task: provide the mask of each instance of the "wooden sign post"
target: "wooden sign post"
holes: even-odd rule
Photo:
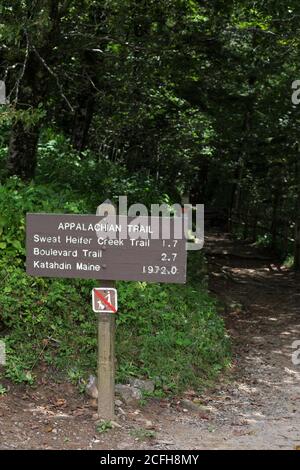
[[[113,420],[115,417],[114,400],[115,402],[115,333],[116,313],[99,313],[98,316],[98,417],[107,420]],[[115,281],[101,281],[101,287],[115,287]]]

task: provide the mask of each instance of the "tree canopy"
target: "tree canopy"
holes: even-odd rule
[[[3,176],[16,175],[25,180],[33,180],[39,163],[37,148],[49,129],[66,138],[82,158],[102,159],[127,168],[132,174],[142,172],[151,176],[173,199],[189,192],[192,202],[201,202],[224,211],[230,227],[234,227],[246,237],[264,237],[286,257],[294,244],[296,268],[300,266],[299,214],[300,206],[299,146],[297,128],[300,110],[292,101],[292,84],[298,77],[300,7],[298,2],[273,0],[255,1],[215,0],[207,1],[185,0],[124,0],[99,1],[19,0],[13,2],[2,0],[0,6],[0,79],[6,82],[9,104],[1,109],[3,139],[9,148]]]

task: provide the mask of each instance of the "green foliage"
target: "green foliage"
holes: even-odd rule
[[[58,188],[68,189],[79,194],[89,194],[89,201],[90,211],[94,212],[97,206],[107,199],[117,202],[118,196],[127,195],[129,204],[137,202],[143,203],[149,206],[152,203],[170,202],[162,188],[160,183],[155,181],[147,172],[131,173],[126,169],[125,165],[119,162],[117,164],[105,159],[102,155],[98,156],[88,150],[80,154],[73,149],[68,141],[62,136],[55,136],[55,139],[46,142],[39,147],[39,161],[36,179],[36,183],[46,184],[49,181],[55,181]]]
[[[155,431],[142,428],[136,428],[130,432],[130,435],[137,439],[142,441],[150,439],[154,439],[156,436],[156,435]]]
[[[291,268],[293,267],[294,263],[294,256],[290,255],[284,260],[284,266],[285,266],[290,269]]]
[[[196,201],[226,206],[238,192],[234,185],[243,190],[242,206],[254,210],[258,205],[264,215],[265,180],[270,164],[278,157],[283,165],[291,162],[292,147],[284,143],[273,159],[273,137],[283,133],[283,142],[289,125],[287,99],[283,112],[273,88],[283,97],[295,57],[280,40],[287,37],[271,19],[278,17],[273,3],[251,6],[225,0],[201,4],[193,0],[158,2],[138,2],[134,0],[103,2],[46,2],[45,8],[22,1],[11,2],[3,0],[0,7],[1,70],[5,73],[11,105],[1,108],[0,160],[0,195],[0,333],[7,341],[8,361],[6,375],[15,381],[33,383],[39,363],[46,363],[54,373],[63,370],[70,380],[77,382],[96,368],[96,319],[90,308],[90,292],[95,283],[86,281],[28,278],[24,272],[25,254],[25,216],[27,212],[93,213],[98,205],[108,198],[114,202],[119,195],[127,195],[130,203],[142,202],[146,204],[177,201],[187,189]],[[118,380],[125,381],[131,376],[147,376],[156,381],[158,395],[163,390],[176,391],[214,377],[229,360],[228,345],[223,322],[216,313],[214,301],[208,296],[205,281],[207,274],[202,254],[192,253],[189,263],[190,282],[186,287],[140,283],[119,283],[120,299],[117,334]],[[5,181],[9,128],[15,118],[30,128],[41,125],[35,182],[27,185],[14,178]],[[74,137],[89,134],[89,140],[78,146]],[[288,192],[288,208],[293,207],[295,190]],[[26,161],[35,158],[34,148],[29,155],[18,153]],[[93,105],[90,117],[86,104],[90,99]],[[285,181],[290,175],[283,171],[280,179]]]
[[[56,186],[38,184],[25,185],[14,177],[0,187],[0,210],[1,218],[0,247],[1,252],[0,263],[0,335],[4,337],[7,349],[7,364],[4,375],[16,382],[33,384],[39,364],[44,364],[50,367],[54,375],[62,372],[74,382],[79,383],[90,373],[95,373],[96,365],[97,331],[96,317],[91,308],[91,291],[96,283],[92,281],[31,278],[24,272],[25,254],[25,212],[87,212],[90,203],[66,186],[63,190],[58,191]],[[228,344],[223,322],[217,314],[214,302],[207,294],[204,280],[205,264],[202,253],[195,253],[194,263],[189,266],[193,279],[188,286],[164,285],[140,283],[118,283],[120,303],[120,314],[117,321],[117,379],[126,382],[130,376],[144,376],[152,378],[156,383],[158,390],[177,391],[192,385],[196,386],[213,377],[229,362]]]
[[[113,428],[112,422],[110,421],[102,421],[96,424],[96,432],[102,434],[107,432]]]
[[[217,315],[214,303],[204,291],[189,287],[168,286],[140,283],[119,283],[120,309],[117,324],[117,355],[118,365],[117,372],[118,380],[126,382],[130,376],[146,376],[154,379],[158,388],[175,391],[194,385],[196,386],[213,377],[227,364],[229,359],[228,342],[225,336],[223,322]],[[88,281],[76,281],[33,279],[25,275],[22,267],[7,266],[9,258],[4,258],[0,264],[1,278],[5,283],[0,295],[1,311],[1,321],[5,329],[5,339],[7,347],[7,359],[6,376],[17,382],[33,383],[35,367],[41,362],[65,372],[74,382],[91,372],[95,373],[97,338],[96,318],[90,306],[90,292],[95,283]]]
[[[122,377],[123,368],[119,370],[120,378],[125,381],[131,369],[132,376],[137,372],[155,380],[158,387],[165,390],[179,391],[189,386],[198,386],[206,380],[214,377],[228,362],[229,356],[228,341],[224,333],[224,323],[217,314],[214,302],[208,295],[204,288],[190,286],[181,286],[138,283],[125,284],[121,282],[119,286],[120,304],[120,312],[125,312],[118,317],[117,342],[118,358],[126,358],[128,364]]]
[[[0,253],[16,258],[17,265],[25,254],[24,246],[25,236],[25,221],[26,213],[31,212],[51,212],[84,213],[88,202],[67,188],[63,190],[58,191],[55,186],[50,187],[39,185],[26,185],[16,178],[10,178],[5,185],[0,185]]]
[[[271,245],[283,257],[295,251],[295,264],[300,264],[300,243],[294,235],[296,227],[300,225],[300,179],[297,168],[299,149],[299,107],[291,103],[292,83],[299,78],[299,2],[280,2],[276,0],[257,2],[170,0],[165,2],[126,0],[46,3],[41,10],[39,3],[1,0],[0,12],[1,72],[6,81],[11,105],[0,108],[0,173],[5,167],[4,155],[8,142],[8,129],[14,119],[22,120],[28,127],[40,123],[42,136],[52,130],[52,138],[40,143],[37,183],[55,182],[62,188],[66,186],[83,194],[90,193],[89,200],[93,210],[103,193],[112,199],[118,194],[128,194],[132,202],[158,202],[166,199],[166,194],[177,199],[188,190],[195,201],[229,210],[230,216],[241,216],[236,232],[244,238],[271,235]],[[74,151],[62,135],[67,136],[79,153]],[[251,224],[258,219],[258,230],[251,231]],[[21,174],[16,164],[15,173]],[[21,150],[19,158],[25,157]]]

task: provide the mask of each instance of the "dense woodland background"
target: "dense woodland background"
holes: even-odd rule
[[[83,359],[77,369],[67,369],[74,379],[89,365],[96,346],[91,316],[86,319],[85,306],[88,301],[91,282],[29,280],[24,273],[24,214],[29,211],[92,212],[105,199],[127,194],[132,202],[177,202],[188,195],[192,203],[205,203],[207,215],[218,227],[239,237],[270,248],[288,266],[300,270],[300,212],[299,107],[292,103],[292,83],[299,78],[299,37],[300,4],[295,0],[238,1],[234,0],[85,0],[81,1],[39,0],[0,0],[0,77],[6,84],[8,104],[0,107],[0,244],[3,293],[0,299],[3,335],[9,335],[14,362],[6,373],[15,380],[31,380],[42,350],[45,361],[59,368],[61,362],[74,361],[74,349]],[[157,286],[121,285],[128,315],[120,320],[122,335],[120,354],[127,359],[119,368],[121,380],[132,374],[154,375],[164,364],[150,365],[159,343],[171,357],[175,350],[174,370],[162,372],[167,388],[194,380],[195,369],[187,373],[186,363],[197,362],[196,369],[217,371],[225,365],[228,349],[226,337],[214,303],[207,295],[205,285],[205,263],[201,254],[195,254],[191,263],[190,282],[183,293],[194,308],[189,312],[185,305],[166,307],[165,324],[156,324],[155,305],[149,300],[144,319],[137,325],[137,290],[142,291],[141,303],[145,306],[145,296],[151,299]],[[164,287],[156,298],[165,306],[170,306],[171,287]],[[194,344],[193,331],[198,330],[200,320],[208,325],[198,343]],[[64,339],[70,320],[77,331],[71,343]],[[9,295],[18,283],[20,298],[13,304]],[[192,328],[185,332],[185,315],[191,315]],[[134,324],[137,341],[133,344],[130,330]],[[176,373],[180,361],[182,375]],[[172,332],[168,315],[173,317]],[[156,335],[156,342],[149,335],[149,331]],[[204,318],[212,314],[213,322]]]

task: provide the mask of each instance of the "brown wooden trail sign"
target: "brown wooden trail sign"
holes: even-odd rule
[[[185,238],[176,238],[176,219],[139,217],[139,224],[134,223],[135,219],[117,215],[116,219],[92,215],[27,214],[26,246],[27,258],[26,265],[27,273],[32,276],[114,280],[180,283],[186,283],[186,255]],[[171,233],[162,234],[162,227],[164,223]]]
[[[99,312],[98,319],[98,416],[103,419],[114,419],[115,369],[115,322],[117,306],[117,293],[114,280],[180,283],[186,283],[186,241],[183,235],[183,218],[138,217],[89,215],[27,214],[26,221],[26,271],[30,276],[49,277],[95,279],[101,280],[101,287],[93,291],[93,310]]]

